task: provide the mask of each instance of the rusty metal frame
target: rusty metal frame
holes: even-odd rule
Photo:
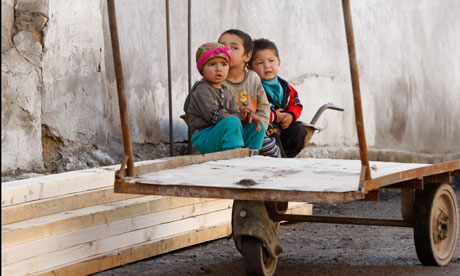
[[[363,193],[359,191],[349,192],[315,192],[276,190],[268,190],[245,188],[208,187],[185,185],[157,185],[138,183],[133,180],[124,178],[115,180],[115,186],[114,191],[118,193],[130,193],[148,195],[177,196],[186,197],[197,197],[216,198],[240,200],[271,201],[282,201],[289,197],[289,201],[298,202],[320,203],[337,204],[363,199]],[[180,195],[176,192],[180,190]]]
[[[342,5],[345,27],[347,41],[347,45],[349,57],[349,61],[351,78],[353,93],[353,97],[357,132],[360,152],[360,157],[362,166],[365,170],[364,180],[368,180],[371,179],[371,176],[369,164],[369,159],[365,135],[364,126],[362,107],[358,67],[356,56],[353,28],[352,19],[349,0],[342,0]]]
[[[114,0],[107,0],[108,14],[111,38],[112,46],[113,57],[116,79],[119,106],[121,123],[123,140],[124,150],[125,154],[124,161],[127,165],[127,176],[134,176],[134,163],[131,140],[129,125],[127,105],[126,100],[123,74],[121,57],[118,34],[116,15]],[[126,169],[123,165],[121,172],[122,172]]]
[[[169,0],[165,0],[166,23],[166,30],[167,38],[166,36],[167,46],[167,67],[168,89],[168,104],[169,126],[169,132],[170,152],[170,156],[174,156],[173,129],[173,125],[172,102],[172,91],[171,68],[171,59],[170,32],[170,21],[169,16],[170,18],[169,7]]]
[[[191,11],[192,7],[191,0],[188,0],[187,24],[188,30],[187,41],[188,39],[187,47],[188,67],[188,90],[190,93],[192,85],[191,83],[192,81],[192,73],[191,69],[192,67],[191,62],[192,58],[191,45],[192,27],[191,18]],[[188,141],[187,140],[188,148],[188,154],[192,154],[193,149],[191,141],[192,134],[190,129],[187,123]]]
[[[460,173],[460,159],[418,168],[399,172],[368,180],[364,182],[364,193],[384,187],[406,189],[424,189],[425,183],[434,184],[449,183],[451,176]]]

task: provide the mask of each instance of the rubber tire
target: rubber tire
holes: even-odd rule
[[[445,266],[450,262],[455,251],[458,237],[458,206],[455,193],[450,184],[427,184],[428,187],[424,190],[417,190],[415,196],[415,210],[414,239],[417,256],[422,264],[426,266]],[[444,207],[450,217],[445,225],[440,225],[438,222],[441,217],[440,214],[441,207]],[[442,239],[437,238],[440,232],[437,230],[439,226],[446,229],[445,233],[446,237]]]
[[[274,275],[277,266],[278,258],[274,258],[270,256],[264,247],[262,242],[257,238],[246,236],[242,237],[242,253],[244,261],[245,268],[247,275],[262,276],[270,276]]]

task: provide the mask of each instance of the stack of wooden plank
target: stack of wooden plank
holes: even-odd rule
[[[113,192],[115,171],[120,166],[116,166],[70,172],[2,183],[2,275],[86,275],[196,244],[225,237],[231,234],[230,223],[232,200],[167,197],[118,194]],[[161,164],[172,159],[169,158],[136,163],[136,172],[150,166],[162,168]],[[290,204],[290,212],[311,214],[312,205],[303,203]],[[178,162],[184,162],[179,156]]]

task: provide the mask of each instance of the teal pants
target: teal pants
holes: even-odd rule
[[[247,125],[244,128],[237,116],[230,116],[221,120],[215,125],[206,128],[193,134],[192,138],[192,142],[199,152],[204,154],[207,153],[237,149],[247,147],[250,149],[260,149],[264,138],[265,130],[263,125],[261,130],[257,133],[256,125],[252,123]]]

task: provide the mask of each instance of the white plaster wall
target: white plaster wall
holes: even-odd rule
[[[14,20],[14,0],[2,0],[1,3],[2,7],[1,12],[1,21],[2,25],[1,30],[1,35],[2,39],[1,44],[1,51],[2,53],[7,50],[11,47],[12,31],[13,24]]]
[[[133,5],[132,1],[116,1],[117,17],[126,93],[128,106],[132,139],[134,143],[156,143],[169,141],[169,124],[168,91],[166,34],[165,7],[165,1],[152,1],[144,0],[138,1]],[[186,1],[171,1],[170,5],[171,15],[171,26],[172,98],[174,133],[174,141],[181,141],[187,139],[186,126],[179,117],[183,113],[182,108],[187,92],[187,24],[187,14]],[[113,63],[113,60],[105,60],[109,63]]]
[[[42,96],[42,120],[49,128],[52,134],[66,141],[89,145],[96,143],[98,130],[102,129],[101,125],[103,121],[105,101],[105,92],[103,88],[101,68],[101,63],[103,62],[102,49],[104,45],[102,23],[102,13],[99,1],[88,0],[84,1],[67,1],[49,0],[49,20],[44,41],[46,51],[42,62],[43,72],[44,92]]]
[[[116,1],[117,20],[124,74],[129,116],[131,123],[132,142],[139,143],[149,142],[158,143],[162,140],[168,140],[167,133],[160,131],[162,124],[167,123],[168,117],[167,93],[166,52],[166,41],[164,19],[164,1],[137,1],[135,5],[130,1]]]
[[[418,1],[416,5],[407,1],[390,1],[386,2],[369,1],[368,6],[352,6],[355,15],[358,58],[362,77],[362,91],[371,95],[374,100],[367,103],[373,112],[367,113],[377,121],[375,128],[369,130],[375,132],[375,140],[370,142],[376,147],[402,149],[414,152],[433,153],[460,152],[460,120],[460,110],[458,106],[460,98],[460,80],[459,43],[460,19],[456,15],[460,9],[460,3],[456,1]]]
[[[460,109],[457,104],[460,100],[460,17],[460,2],[455,0],[385,1],[370,0],[351,2],[368,146],[383,149],[402,149],[415,152],[438,153],[458,152],[460,148]],[[25,34],[17,35],[17,49],[36,66],[26,70],[21,64],[2,59],[2,76],[10,74],[10,78],[23,79],[24,83],[2,79],[2,134],[2,153],[10,148],[11,156],[19,155],[16,149],[27,143],[41,148],[39,128],[42,124],[65,143],[87,147],[95,146],[111,153],[121,153],[121,130],[108,23],[106,1],[72,1],[44,0],[34,3],[25,0],[16,2],[17,8],[27,9],[32,4],[35,12],[46,13],[49,20],[44,31],[43,52],[38,54],[38,45]],[[280,75],[292,83],[299,92],[304,109],[301,119],[308,122],[319,106],[330,101],[345,108],[346,112],[327,111],[319,122],[320,127],[327,127],[326,131],[314,136],[312,142],[319,145],[357,145],[349,70],[341,1],[298,1],[280,0],[254,1],[236,0],[228,1],[194,0],[192,4],[192,83],[202,77],[195,70],[194,51],[203,42],[216,41],[224,29],[237,28],[246,31],[254,38],[266,37],[278,44],[281,57]],[[137,144],[169,142],[169,129],[165,11],[165,0],[115,0],[132,139]],[[187,137],[185,123],[179,118],[188,89],[187,46],[187,2],[182,0],[170,0],[171,47],[174,141],[184,141]],[[3,118],[10,106],[4,107],[13,90],[25,96],[36,81],[41,87],[40,70],[43,77],[43,87],[34,88],[41,96],[33,108],[40,110],[34,117],[33,127],[24,126],[22,132],[32,128],[37,134],[30,140],[20,140],[13,124],[6,124]],[[14,0],[2,0],[2,57],[12,44]],[[7,161],[9,168],[30,168],[32,162],[41,163],[40,155],[38,151],[28,157],[29,161]],[[31,75],[27,77],[20,72],[27,72]]]
[[[455,107],[460,95],[460,75],[458,58],[459,54],[459,21],[455,11],[460,11],[459,2],[407,1],[368,1],[351,3],[359,68],[360,72],[363,108],[368,145],[372,147],[431,153],[446,153],[460,150],[460,124],[458,120],[460,109]],[[256,38],[265,37],[275,41],[279,47],[282,61],[280,75],[293,83],[298,90],[305,108],[301,120],[309,121],[319,106],[329,101],[347,108],[343,114],[333,111],[325,113],[319,126],[327,126],[327,130],[313,138],[313,142],[320,145],[353,145],[357,144],[343,17],[340,3],[333,1],[263,1],[243,1],[219,2],[203,0],[193,1],[192,52],[203,42],[216,40],[222,31],[231,28],[240,28]],[[174,95],[178,95],[174,107],[174,117],[178,118],[182,111],[181,105],[187,93],[183,91],[185,78],[186,64],[184,49],[186,40],[186,5],[180,1],[171,1],[173,79]],[[158,90],[153,93],[157,101],[162,96],[167,101],[163,90]],[[160,58],[157,66],[166,72],[166,61]],[[164,32],[161,37],[154,36],[151,45],[164,40]],[[165,52],[164,45],[160,43],[153,51]],[[194,69],[193,81],[201,78]],[[157,1],[157,9],[163,9],[162,1]],[[181,124],[180,119],[175,119],[177,125]]]
[[[42,86],[40,69],[38,65],[41,53],[41,45],[35,41],[31,32],[27,31],[27,27],[20,26],[25,29],[17,33],[14,26],[14,9],[15,1],[2,1],[2,43],[1,98],[2,114],[1,126],[2,130],[1,141],[2,164],[1,169],[2,173],[6,171],[24,171],[39,170],[43,169],[41,135],[41,96]],[[27,11],[34,7],[25,7],[21,5],[24,1],[17,1],[18,8],[22,11]]]
[[[1,99],[2,109],[2,116],[1,125],[2,129],[1,142],[1,149],[2,157],[1,168],[2,172],[19,169],[28,171],[42,168],[41,126],[40,111],[41,103],[40,99],[41,81],[39,69],[28,62],[20,55],[14,47],[2,54],[2,95]]]
[[[455,26],[460,24],[452,11],[460,10],[458,1],[445,1],[441,4],[429,1],[400,3],[396,1],[352,2],[352,8],[367,140],[368,146],[431,153],[451,152],[460,148],[460,142],[455,139],[459,133],[458,110],[452,106],[459,97],[459,64],[450,56],[460,56]],[[309,121],[322,104],[332,102],[347,109],[342,113],[328,110],[318,124],[328,129],[311,140],[318,145],[353,145],[357,143],[343,18],[341,4],[334,1],[305,1],[300,3],[292,1],[233,1],[217,2],[208,0],[192,1],[192,59],[196,48],[203,42],[216,41],[221,32],[230,28],[238,28],[247,32],[254,38],[266,37],[276,42],[282,56],[280,75],[293,83],[299,92],[304,108],[302,120]],[[165,1],[136,1],[118,0],[116,4],[118,25],[132,138],[134,143],[156,143],[169,141],[169,129],[165,12]],[[54,53],[55,57],[71,58],[78,65],[80,56],[88,69],[82,73],[73,68],[73,78],[65,77],[62,82],[70,87],[64,98],[77,93],[70,79],[93,78],[90,82],[97,90],[102,89],[98,84],[101,80],[106,91],[105,99],[97,96],[90,114],[106,118],[102,127],[83,120],[90,110],[74,106],[71,114],[82,114],[80,125],[61,128],[66,124],[53,123],[63,136],[76,140],[75,129],[82,129],[80,135],[92,142],[98,134],[99,144],[121,142],[115,84],[113,74],[107,72],[103,79],[93,70],[102,61],[97,49],[103,46],[104,61],[101,66],[108,71],[113,70],[107,24],[103,24],[105,40],[101,39],[100,22],[106,21],[105,0],[100,6],[93,2],[89,5],[74,3],[75,7],[51,2],[50,6],[62,19],[56,19],[56,29],[65,29],[74,25],[73,18],[79,22],[76,31],[91,30],[83,40],[69,32],[69,37],[49,39],[55,49],[63,45],[73,51]],[[186,140],[186,126],[179,117],[183,113],[182,106],[187,93],[187,7],[184,1],[170,0],[170,11],[174,141]],[[53,98],[46,105],[56,106],[53,110],[57,112],[67,100]],[[90,13],[78,14],[58,12],[64,10],[89,9]],[[192,62],[193,82],[201,78]],[[57,66],[69,75],[67,67]],[[54,73],[58,78],[51,87],[59,82],[59,73]]]

